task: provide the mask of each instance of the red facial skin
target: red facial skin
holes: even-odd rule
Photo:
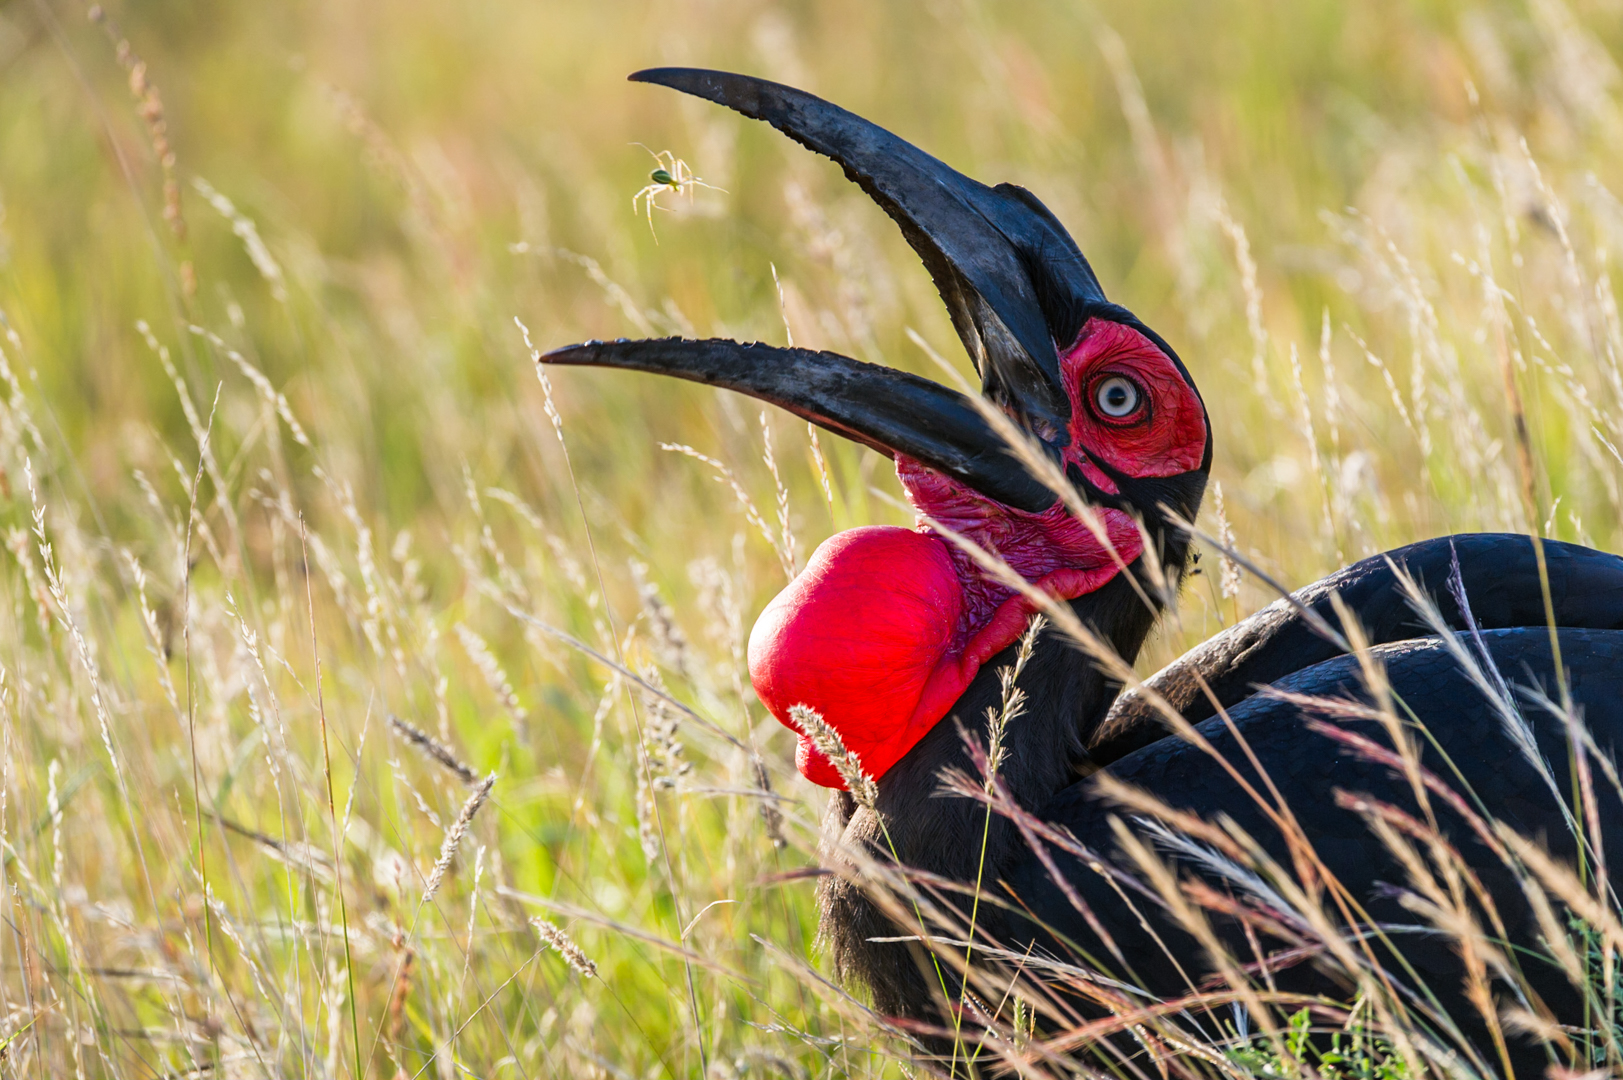
[[[1072,403],[1069,445],[1061,452],[1065,462],[1078,464],[1090,482],[1109,494],[1120,494],[1117,485],[1087,457],[1091,454],[1120,473],[1145,478],[1174,476],[1200,468],[1205,452],[1207,430],[1204,406],[1192,386],[1167,356],[1137,329],[1094,318],[1085,325],[1077,341],[1061,358],[1061,375]],[[1094,403],[1094,391],[1115,374],[1129,377],[1140,389],[1139,410],[1121,419],[1107,417]]]
[[[1018,640],[1035,608],[1023,595],[986,577],[963,550],[928,529],[875,526],[839,532],[819,546],[803,572],[766,607],[751,632],[747,659],[756,693],[774,716],[801,735],[795,759],[803,776],[825,787],[844,788],[838,773],[789,718],[789,706],[805,703],[828,720],[871,777],[879,778],[947,714],[987,660]],[[1206,423],[1202,403],[1176,366],[1144,334],[1120,324],[1094,318],[1061,358],[1061,373],[1073,407],[1064,457],[1106,493],[1120,493],[1093,458],[1128,476],[1166,477],[1197,469],[1205,455]],[[896,467],[907,498],[920,513],[996,552],[1034,586],[1058,599],[1072,599],[1102,587],[1143,552],[1135,522],[1119,509],[1097,510],[1116,557],[1058,502],[1040,514],[1027,513],[1002,505],[913,459],[897,454]],[[1140,391],[1137,411],[1111,419],[1094,402],[1100,384],[1116,375],[1130,379]]]

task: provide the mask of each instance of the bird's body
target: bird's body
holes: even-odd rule
[[[1129,908],[1117,888],[1075,853],[1083,849],[1110,863],[1117,844],[1110,818],[1124,811],[1102,793],[1100,773],[1208,821],[1224,814],[1288,870],[1293,860],[1270,781],[1330,876],[1363,905],[1368,927],[1387,927],[1438,1000],[1431,1008],[1485,1047],[1490,1037],[1463,992],[1456,948],[1401,905],[1394,887],[1409,887],[1407,872],[1356,811],[1336,804],[1338,788],[1425,818],[1405,774],[1307,727],[1319,714],[1282,694],[1373,705],[1360,663],[1314,631],[1304,611],[1333,619],[1332,593],[1358,612],[1400,710],[1424,723],[1419,761],[1476,810],[1544,843],[1555,859],[1574,864],[1578,852],[1557,798],[1571,793],[1569,734],[1560,716],[1522,704],[1554,788],[1516,745],[1494,705],[1411,607],[1394,567],[1420,582],[1444,619],[1467,638],[1473,622],[1498,670],[1511,681],[1557,693],[1536,563],[1528,537],[1475,533],[1426,541],[1352,565],[1243,621],[1147,680],[1145,688],[1165,695],[1209,742],[1206,748],[1171,734],[1138,692],[1120,695],[1055,635],[1030,663],[1021,684],[1046,705],[1029,718],[1036,729],[1007,784],[1034,820],[1068,833],[1076,848],[1048,842],[1058,879],[1011,823],[994,818],[983,867],[979,846],[948,839],[979,836],[985,808],[967,799],[935,799],[926,809],[898,805],[944,768],[974,769],[960,735],[945,724],[879,799],[889,839],[879,837],[875,818],[843,796],[828,815],[844,846],[895,844],[901,862],[941,878],[990,882],[988,893],[1037,913],[1034,920],[990,910],[979,917],[982,935],[1005,949],[1086,962],[1136,987],[1173,1000],[1209,987],[1212,968],[1204,948],[1148,895]],[[1570,544],[1545,543],[1547,570],[1571,692],[1602,754],[1623,750],[1623,559]],[[825,883],[823,927],[842,971],[874,988],[877,1005],[897,1015],[927,1015],[931,976],[907,943],[874,943],[897,932],[862,889],[837,876]],[[1536,942],[1540,933],[1511,874],[1459,814],[1438,799],[1438,825],[1496,900],[1513,940]],[[1282,990],[1342,997],[1352,988],[1275,940],[1265,950],[1285,957],[1268,978]],[[1522,975],[1558,1016],[1582,1013],[1582,1001],[1553,963],[1523,958]],[[1217,918],[1212,927],[1231,955],[1248,964],[1259,958],[1240,921]],[[1163,851],[1186,872],[1255,902],[1237,883],[1186,853]],[[1341,717],[1337,728],[1389,751],[1391,743],[1378,720]],[[997,685],[978,684],[955,713],[967,722],[997,702]],[[1623,802],[1600,799],[1602,834],[1623,837]],[[1113,644],[1131,658],[1142,623],[1128,618]],[[1543,1049],[1512,1043],[1513,1061],[1539,1071]],[[1454,572],[1471,603],[1469,622],[1447,585]],[[1040,771],[1029,767],[1056,760],[1065,768]],[[1065,890],[1074,890],[1089,911],[1079,910]],[[1287,922],[1263,901],[1260,911]],[[1465,647],[1481,663],[1474,640]]]
[[[1547,935],[1525,897],[1518,877],[1476,828],[1488,819],[1536,841],[1557,863],[1575,867],[1582,859],[1573,830],[1558,808],[1573,803],[1569,732],[1560,718],[1542,710],[1526,709],[1538,753],[1549,766],[1548,777],[1528,760],[1486,698],[1470,685],[1439,638],[1420,638],[1379,646],[1370,653],[1389,673],[1392,691],[1428,723],[1430,738],[1418,740],[1419,764],[1464,799],[1459,806],[1432,793],[1422,807],[1402,770],[1319,735],[1303,735],[1303,708],[1291,701],[1256,695],[1229,709],[1228,723],[1215,717],[1198,726],[1216,754],[1235,764],[1239,780],[1214,767],[1211,754],[1174,737],[1160,740],[1111,764],[1113,779],[1158,794],[1169,807],[1211,820],[1221,813],[1289,874],[1293,849],[1275,820],[1263,774],[1284,791],[1314,858],[1355,912],[1336,922],[1361,964],[1395,973],[1406,1005],[1439,1047],[1464,1045],[1475,1049],[1477,1069],[1499,1071],[1493,1033],[1470,993],[1458,938],[1439,931],[1406,865],[1372,829],[1365,814],[1377,807],[1391,819],[1426,823],[1428,815],[1492,902],[1498,926],[1478,906],[1478,957],[1498,957],[1520,968],[1514,982],[1557,1018],[1583,1018],[1586,1001],[1559,966],[1536,947]],[[1036,859],[1020,859],[1004,878],[1008,891],[1043,916],[1043,926],[1004,926],[1005,941],[1065,956],[1088,955],[1129,982],[1172,1000],[1220,985],[1206,947],[1142,896],[1136,912],[1076,855],[1055,850],[1056,870],[1097,920],[1084,919]],[[1281,930],[1247,937],[1243,920],[1208,915],[1212,931],[1230,957],[1248,967],[1258,986],[1327,1000],[1350,1001],[1360,987],[1327,957],[1311,927],[1294,919],[1267,877],[1252,879],[1218,863],[1222,852],[1196,840],[1187,851],[1179,840],[1162,854],[1177,866],[1186,892],[1196,878],[1248,910],[1254,926],[1276,920]],[[1570,669],[1571,691],[1585,703],[1585,722],[1605,755],[1623,748],[1623,630],[1563,630],[1560,645],[1578,661]],[[1110,816],[1120,812],[1085,782],[1067,789],[1035,815],[1094,852],[1110,852],[1116,844]],[[1357,659],[1344,656],[1308,667],[1274,684],[1281,691],[1372,704]],[[1550,669],[1550,639],[1544,627],[1486,631],[1486,653],[1505,671]],[[1504,1046],[1516,1076],[1540,1076],[1549,1060],[1545,1047],[1509,1037]],[[1606,838],[1623,837],[1623,803],[1603,796],[1593,823]],[[1342,719],[1337,731],[1389,749],[1382,723]],[[1487,968],[1496,1016],[1519,1001]],[[1118,964],[1094,926],[1102,927],[1129,964]],[[1599,964],[1590,974],[1596,1001],[1606,1000]],[[1335,912],[1338,898],[1326,892],[1322,907]],[[1426,842],[1414,838],[1412,849],[1426,859]],[[1137,920],[1140,912],[1154,929],[1153,938]],[[1292,931],[1306,946],[1287,947]]]
[[[1587,763],[1623,739],[1623,559],[1580,548],[1505,534],[1441,538],[1355,564],[1234,626],[1127,694],[1105,672],[1127,672],[1182,574],[1212,455],[1210,424],[1193,378],[1166,341],[1106,297],[1075,242],[1029,191],[979,185],[873,124],[798,90],[727,73],[667,68],[633,75],[723,103],[834,159],[895,219],[929,270],[982,377],[982,399],[835,354],[714,340],[590,343],[550,352],[542,361],[658,372],[749,393],[893,457],[919,526],[854,530],[831,538],[758,622],[749,647],[752,679],[762,702],[801,737],[795,760],[807,779],[835,789],[825,828],[822,930],[839,973],[867,985],[879,1012],[929,1024],[958,1023],[965,1001],[920,943],[932,926],[973,924],[981,952],[1084,964],[1127,994],[1177,1000],[1217,973],[1275,991],[1353,994],[1366,957],[1397,1004],[1481,1070],[1497,1066],[1500,1034],[1481,1014],[1498,1007],[1465,984],[1486,951],[1498,994],[1529,1015],[1582,1016],[1581,998],[1543,948],[1509,845],[1533,839],[1558,862],[1596,864],[1623,799],[1574,800],[1597,785]],[[1018,680],[1026,711],[1007,727],[995,778],[983,778],[991,715],[1008,701],[1002,678],[1030,614],[1063,602],[1076,617],[1067,636],[1054,624],[1038,636]],[[863,867],[906,866],[941,917],[920,921]],[[1144,792],[1179,826],[1120,825],[1124,784]],[[1079,988],[1073,967],[1050,988],[1054,1009],[1121,1009]],[[1489,929],[1411,932],[1454,901]],[[1416,846],[1453,892],[1433,897],[1402,853]],[[1544,1047],[1521,1040],[1508,1049],[1517,1067],[1542,1063]],[[1160,894],[1127,878],[1167,859]],[[854,766],[878,782],[875,797],[843,790]],[[1574,751],[1573,713],[1580,713],[1594,744]],[[805,730],[806,707],[844,744]],[[1546,708],[1567,693],[1575,711]]]
[[[1323,864],[1364,907],[1372,923],[1415,930],[1424,923],[1381,886],[1409,887],[1406,870],[1357,814],[1335,805],[1336,789],[1389,804],[1424,820],[1408,781],[1389,761],[1368,759],[1323,735],[1303,732],[1303,708],[1296,702],[1258,693],[1197,726],[1213,751],[1235,765],[1239,778],[1215,767],[1208,751],[1177,737],[1160,739],[1110,764],[1111,778],[1157,794],[1169,807],[1209,817],[1223,812],[1286,868],[1292,858],[1281,828],[1267,815],[1272,806],[1262,775],[1293,796],[1316,793],[1323,802],[1291,802],[1293,814]],[[1420,765],[1458,791],[1472,810],[1542,842],[1556,859],[1576,866],[1578,851],[1559,807],[1571,794],[1568,733],[1559,717],[1539,709],[1525,709],[1539,754],[1550,767],[1550,782],[1525,756],[1486,697],[1470,684],[1440,639],[1424,636],[1375,647],[1370,654],[1386,669],[1393,693],[1427,723],[1428,738],[1416,740]],[[1578,661],[1570,668],[1570,690],[1586,704],[1584,722],[1606,754],[1623,746],[1623,630],[1561,630],[1562,650]],[[1486,883],[1514,940],[1537,941],[1538,932],[1512,878],[1464,817],[1444,799],[1432,802],[1442,832]],[[1132,945],[1141,932],[1101,879],[1062,854],[1061,872],[1091,903],[1107,930],[1133,950],[1134,973],[1167,996],[1192,991],[1156,948]],[[1019,859],[1005,877],[1013,891],[1047,917],[1047,931],[1084,947],[1109,964],[1109,955],[1035,859]],[[1035,814],[1044,821],[1069,830],[1082,847],[1106,853],[1114,846],[1106,815],[1117,811],[1086,780],[1064,790]],[[1272,684],[1277,691],[1372,705],[1357,658],[1344,656],[1306,667]],[[1550,669],[1550,637],[1542,626],[1484,631],[1486,652],[1504,673]],[[1403,942],[1433,954],[1417,966],[1439,977],[1430,988],[1448,997],[1461,989],[1453,943],[1435,935],[1430,942]],[[1525,970],[1550,1005],[1576,1001],[1563,976],[1545,961],[1535,961]],[[1342,719],[1336,729],[1388,750],[1390,745],[1378,719]],[[1200,957],[1200,946],[1168,921],[1159,928],[1181,957]],[[1602,830],[1616,836],[1623,807],[1613,798],[1599,801]],[[1218,927],[1236,956],[1251,959],[1237,924]],[[1202,979],[1207,966],[1196,960],[1187,970]],[[1185,856],[1192,872],[1206,873]]]

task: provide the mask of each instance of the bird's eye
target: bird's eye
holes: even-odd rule
[[[1112,420],[1123,420],[1132,417],[1139,409],[1142,399],[1142,394],[1137,384],[1125,376],[1116,375],[1101,380],[1094,388],[1093,395],[1095,407],[1102,418]]]

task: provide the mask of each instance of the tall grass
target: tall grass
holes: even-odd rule
[[[0,701],[0,1068],[20,1076],[898,1076],[911,1038],[818,970],[811,873],[823,795],[794,774],[791,740],[752,698],[742,660],[750,619],[819,539],[854,524],[904,521],[887,466],[872,454],[721,393],[626,375],[572,371],[538,382],[517,317],[540,348],[591,337],[694,333],[795,341],[940,376],[924,350],[961,355],[926,276],[884,217],[826,163],[721,110],[620,80],[649,63],[690,62],[761,72],[836,98],[983,179],[1025,183],[1070,224],[1111,293],[1177,345],[1211,407],[1225,512],[1200,524],[1274,579],[1299,585],[1366,553],[1449,530],[1510,529],[1617,547],[1623,371],[1613,254],[1623,243],[1623,120],[1616,11],[1601,0],[1482,4],[825,2],[798,8],[706,3],[114,6],[17,1],[0,8]],[[866,865],[908,923],[941,940],[945,977],[988,1006],[979,1063],[1054,1075],[1088,1038],[1136,1029],[1176,1072],[1295,1071],[1309,1052],[1293,1010],[1234,972],[1231,998],[1287,1035],[1224,1045],[1165,1005],[1099,990],[1114,1019],[1083,1022],[1027,980],[1019,991],[953,967],[953,918],[890,866]],[[1599,983],[1587,1037],[1615,1067],[1616,912],[1518,838],[1482,823],[1547,900],[1556,959]],[[1274,597],[1209,544],[1205,563],[1138,667],[1147,672]],[[1487,940],[1439,837],[1376,806],[1353,806],[1415,855],[1416,886],[1466,942]],[[1349,1022],[1345,1057],[1370,1073],[1428,1067],[1389,998],[1372,991]],[[1162,842],[1202,844],[1278,894],[1305,939],[1347,951],[1243,840],[1161,814]],[[718,189],[660,201],[657,238],[629,204],[650,169],[641,144],[672,151]],[[1122,841],[1151,887],[1166,871],[1147,825]],[[1484,944],[1467,966],[1483,986],[1498,960]],[[1525,1008],[1514,1023],[1549,1034],[1551,1020]],[[976,776],[965,790],[996,803],[996,783]],[[1374,981],[1356,950],[1336,959]]]

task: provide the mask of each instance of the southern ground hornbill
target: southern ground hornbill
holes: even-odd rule
[[[1358,563],[1231,628],[1128,693],[1052,627],[1040,634],[1019,679],[1027,710],[1007,728],[997,780],[1008,800],[990,824],[982,801],[939,794],[949,769],[975,775],[1004,669],[1034,610],[1032,599],[985,573],[958,538],[994,552],[1130,664],[1142,644],[1188,557],[1189,535],[1174,522],[1196,517],[1213,453],[1207,413],[1189,372],[1166,341],[1106,296],[1074,240],[1034,195],[1014,185],[984,186],[862,118],[795,89],[740,75],[662,68],[631,76],[712,100],[762,121],[838,163],[897,223],[932,275],[982,380],[982,402],[913,375],[829,353],[720,340],[598,341],[550,352],[542,360],[656,372],[735,390],[772,403],[892,457],[920,528],[859,528],[831,537],[761,616],[750,638],[750,673],[762,702],[792,728],[791,705],[817,709],[878,785],[871,805],[860,805],[802,730],[796,764],[808,780],[837,789],[828,815],[829,852],[867,851],[946,882],[988,883],[977,931],[1016,952],[1089,958],[1121,979],[1166,998],[1192,993],[1227,956],[1272,991],[1349,992],[1362,959],[1399,973],[1395,995],[1435,1037],[1432,1060],[1453,1045],[1464,1068],[1497,1069],[1507,1060],[1491,1013],[1509,1009],[1577,1024],[1585,1014],[1583,991],[1556,961],[1521,885],[1523,858],[1483,822],[1496,819],[1568,865],[1582,855],[1593,866],[1621,812],[1617,792],[1574,810],[1574,780],[1604,788],[1600,769],[1573,769],[1623,734],[1623,559],[1567,544],[1545,543],[1542,569],[1527,536],[1471,535],[1427,541]],[[857,873],[827,875],[820,892],[824,932],[840,974],[865,982],[883,1014],[950,1024],[946,980],[871,896]],[[1101,872],[1120,849],[1119,804],[1100,795],[1112,778],[1209,821],[1226,814],[1229,832],[1159,833],[1164,856],[1205,906],[1206,937],[1169,905]],[[1470,894],[1460,907],[1485,925],[1470,948],[1414,916],[1429,900],[1399,850],[1447,860],[1422,834],[1430,821],[1464,862],[1430,871]],[[1318,856],[1307,901],[1288,901],[1235,860],[1303,869],[1279,822],[1281,801]],[[1013,454],[1000,416],[1010,418],[1073,488],[1066,499]],[[1314,948],[1295,902],[1328,911],[1353,952]],[[1574,755],[1568,723],[1526,694],[1570,695],[1595,744]],[[1400,713],[1418,766],[1445,780],[1420,795],[1388,738]],[[1509,1061],[1541,1068],[1546,1047],[1510,1034]],[[1435,606],[1428,625],[1399,581],[1405,571]],[[1465,973],[1486,954],[1485,976],[1496,1000],[1469,989]],[[1360,623],[1369,648],[1353,656],[1336,629]],[[1169,735],[1171,709],[1198,727]],[[1390,696],[1371,688],[1369,671],[1384,670]],[[1244,834],[1259,846],[1224,854]],[[1370,830],[1378,818],[1398,847]]]

